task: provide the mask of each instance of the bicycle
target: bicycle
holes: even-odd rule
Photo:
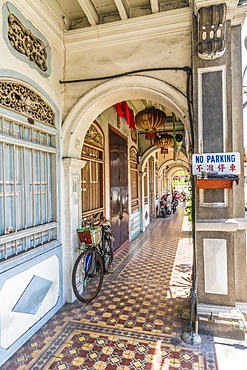
[[[79,300],[85,303],[91,302],[98,294],[101,288],[103,282],[103,278],[106,273],[108,273],[113,260],[112,244],[113,240],[112,233],[112,227],[109,225],[112,221],[102,217],[95,226],[95,220],[99,217],[100,213],[95,214],[91,220],[87,221],[83,227],[77,231],[79,242],[79,249],[83,251],[77,258],[74,265],[72,273],[72,284],[74,293]]]

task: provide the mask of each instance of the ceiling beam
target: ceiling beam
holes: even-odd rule
[[[152,13],[156,13],[159,12],[159,7],[158,0],[150,0],[151,7]]]
[[[131,100],[128,100],[127,103],[129,107],[129,108],[133,110],[135,116],[138,112],[138,110],[134,104]]]
[[[127,0],[114,0],[116,6],[118,10],[120,16],[122,20],[125,20],[129,18],[130,14],[130,10],[128,5],[126,1]]]
[[[80,6],[86,15],[90,24],[92,25],[96,25],[100,23],[100,19],[98,14],[95,9],[93,4],[92,4],[91,0],[77,0]]]

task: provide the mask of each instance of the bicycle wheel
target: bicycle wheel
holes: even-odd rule
[[[113,259],[112,245],[112,241],[111,236],[105,236],[104,245],[104,271],[107,272],[108,272]]]
[[[96,297],[100,290],[102,285],[103,280],[104,268],[102,259],[98,252],[91,248],[89,248],[81,254],[78,257],[75,263],[72,274],[72,284],[74,292],[77,298],[81,301],[87,303],[91,301]]]

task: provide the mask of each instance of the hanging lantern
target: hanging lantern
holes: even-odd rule
[[[161,135],[160,133],[154,141],[154,145],[161,148],[161,154],[168,154],[168,148],[174,145],[174,140],[173,136],[170,135],[166,133],[162,133]]]
[[[147,106],[145,109],[137,113],[135,117],[135,122],[138,129],[146,131],[145,135],[145,139],[150,140],[151,144],[157,137],[157,129],[158,129],[162,128],[165,124],[167,119],[166,114],[162,111],[152,106]]]

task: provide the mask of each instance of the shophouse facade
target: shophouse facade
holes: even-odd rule
[[[241,51],[243,46],[241,30],[245,19],[246,7],[237,1],[220,2],[210,1],[180,2],[148,1],[109,1],[109,9],[98,1],[62,1],[14,0],[10,2],[1,1],[0,120],[0,321],[0,364],[4,362],[65,303],[74,301],[71,283],[71,272],[77,254],[77,228],[81,226],[82,219],[98,212],[114,220],[115,249],[119,248],[144,230],[159,213],[159,199],[165,193],[172,192],[172,178],[179,170],[191,174],[192,153],[240,153],[241,172],[238,183],[231,181],[232,188],[195,189],[195,217],[197,272],[197,300],[199,312],[217,312],[219,304],[227,312],[234,308],[240,314],[247,304],[246,229],[244,210],[242,74]],[[177,134],[182,135],[182,140],[165,149],[165,154],[145,136],[144,130],[134,129],[127,113],[120,112],[117,105],[123,102],[133,116],[150,105],[164,111],[167,117],[165,132],[175,138]],[[221,334],[221,329],[211,325],[209,329]]]

